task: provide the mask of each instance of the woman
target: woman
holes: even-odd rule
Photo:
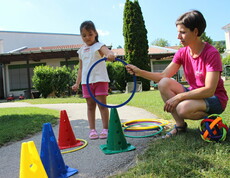
[[[202,41],[200,37],[206,28],[206,22],[201,12],[194,10],[184,14],[177,19],[176,24],[178,32],[178,38],[183,46],[175,55],[172,61],[162,73],[154,73],[142,70],[132,65],[126,66],[127,70],[130,74],[134,74],[153,81],[158,82],[158,87],[161,94],[162,98],[165,103],[164,107],[164,111],[171,113],[176,123],[174,128],[166,134],[165,138],[173,136],[180,132],[185,132],[187,128],[187,124],[184,119],[198,120],[211,114],[221,114],[225,109],[227,104],[228,98],[223,82],[221,78],[222,66],[220,55],[218,51],[214,47],[207,43]],[[172,76],[176,74],[181,66],[183,66],[185,78],[190,86],[186,88],[175,80],[171,79]]]

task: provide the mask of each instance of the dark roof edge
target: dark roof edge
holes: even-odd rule
[[[46,52],[44,53],[53,52],[60,52],[71,51],[75,51],[81,49],[79,48],[69,48],[65,49],[52,49],[44,50],[43,48],[43,50],[27,51],[16,52],[10,53],[0,53],[0,56],[11,56],[18,55],[29,54],[42,53]]]

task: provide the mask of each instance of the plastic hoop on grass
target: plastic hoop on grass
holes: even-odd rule
[[[168,124],[169,124],[169,122],[165,120],[159,119],[139,119],[137,120],[133,120],[126,122],[122,123],[122,126],[125,127],[128,128],[126,129],[126,131],[145,131],[157,129],[159,126],[157,125],[164,126]],[[137,127],[138,125],[138,123],[152,123],[152,126],[151,124],[147,124],[150,126],[144,127]],[[134,127],[128,127],[126,126],[131,126],[131,125]]]
[[[63,151],[60,153],[64,154],[67,153],[71,153],[79,150],[82,149],[87,146],[88,142],[86,140],[82,139],[77,139],[83,142],[85,143],[81,146],[71,150],[67,151]]]
[[[108,58],[103,58],[99,60],[93,64],[89,70],[88,74],[87,75],[86,84],[88,91],[90,95],[94,100],[97,103],[105,107],[110,108],[117,108],[123,106],[129,102],[133,97],[136,91],[136,77],[137,76],[133,75],[134,87],[131,95],[124,103],[117,105],[107,105],[102,103],[95,98],[90,89],[89,82],[89,78],[92,71],[95,66],[99,63],[103,61],[106,61],[107,59]],[[116,61],[122,62],[125,66],[126,65],[128,64],[124,61],[118,58],[115,58],[115,62]]]
[[[162,133],[163,127],[161,125],[155,124],[156,126],[160,128],[159,131],[156,132],[152,134],[141,136],[135,136],[124,134],[124,136],[134,138],[143,138],[153,136],[159,134],[161,131]],[[149,125],[149,123],[138,123],[140,124],[135,124],[128,126],[123,129],[124,131],[129,128],[137,125]]]

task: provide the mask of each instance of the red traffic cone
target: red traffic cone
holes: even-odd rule
[[[74,134],[67,115],[66,110],[62,110],[60,113],[60,119],[59,132],[58,145],[60,149],[65,149],[69,148],[76,147],[83,145],[83,143],[79,140],[77,140]]]

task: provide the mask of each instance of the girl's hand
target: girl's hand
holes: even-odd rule
[[[72,90],[76,92],[79,88],[79,85],[75,83],[72,87]]]
[[[137,67],[133,65],[129,64],[125,66],[127,67],[126,68],[127,72],[131,74],[132,75],[136,74],[134,75],[139,76],[140,76],[141,69],[140,69]]]
[[[110,52],[112,53],[110,53],[105,57],[110,61],[114,61],[116,57],[114,54],[115,53]]]
[[[104,45],[104,47],[103,45],[99,51],[100,55],[106,57],[108,61],[114,61],[116,56],[115,54]]]

